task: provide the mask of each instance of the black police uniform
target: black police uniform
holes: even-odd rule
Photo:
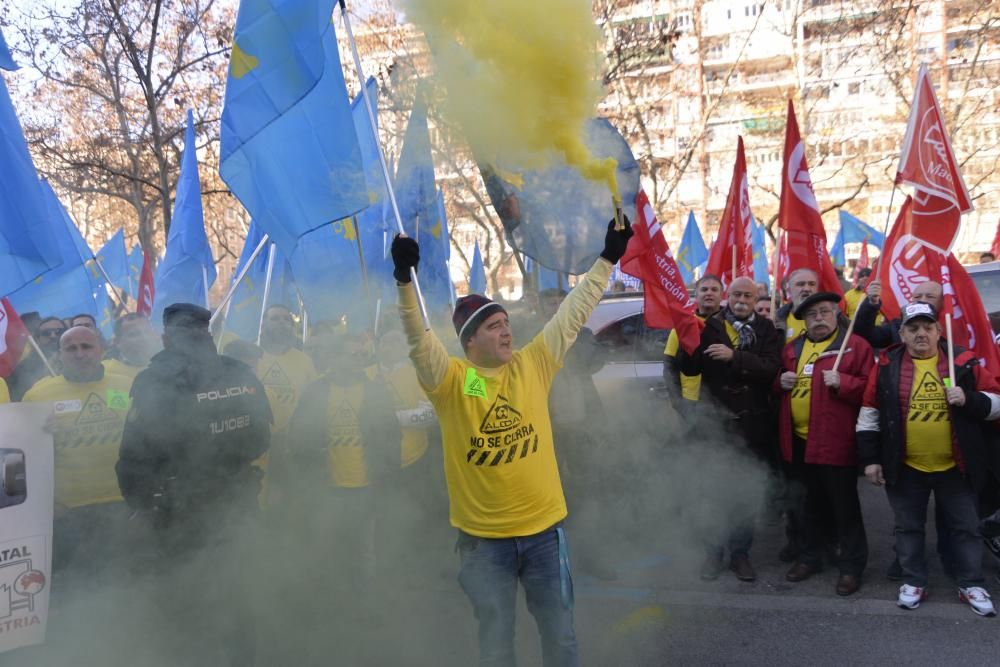
[[[155,573],[166,581],[161,596],[177,601],[179,607],[197,605],[202,611],[196,627],[184,629],[193,655],[182,658],[190,664],[207,659],[206,664],[219,663],[205,654],[205,650],[226,652],[231,664],[250,664],[254,651],[253,620],[245,603],[238,599],[246,586],[239,546],[254,533],[260,472],[251,464],[269,448],[271,412],[263,387],[248,365],[217,353],[207,329],[210,312],[192,304],[173,304],[164,311],[164,325],[171,344],[152,358],[149,367],[138,374],[131,389],[131,406],[126,421],[116,470],[123,498],[137,512],[136,521],[145,521],[154,529]],[[210,577],[193,576],[201,572],[212,572]]]

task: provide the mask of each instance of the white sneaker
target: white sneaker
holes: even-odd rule
[[[979,587],[970,587],[966,588],[959,588],[959,594],[960,600],[969,604],[969,605],[976,614],[989,617],[994,616],[996,612],[991,600],[989,593],[983,588]]]
[[[922,601],[927,595],[927,589],[904,584],[900,587],[897,602],[898,606],[908,609],[917,609]]]

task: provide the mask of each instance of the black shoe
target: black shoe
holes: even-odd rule
[[[716,554],[712,554],[706,557],[700,568],[700,579],[707,581],[717,580],[725,568],[721,555]]]
[[[821,571],[820,567],[802,562],[798,562],[787,572],[785,577],[787,581],[795,583],[803,581],[809,578],[813,575]]]
[[[788,563],[795,563],[799,554],[799,550],[793,543],[789,542],[778,552],[778,558],[781,562]]]
[[[744,555],[736,556],[731,559],[730,568],[735,574],[740,581],[749,582],[755,581],[756,575],[748,556]]]
[[[902,581],[903,577],[903,572],[900,564],[898,558],[891,563],[886,572],[886,577],[891,581]]]
[[[850,574],[841,574],[835,587],[835,591],[838,596],[849,596],[855,593],[859,589],[861,584],[860,577]]]

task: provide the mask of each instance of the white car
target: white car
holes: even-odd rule
[[[637,419],[651,429],[670,427],[669,412],[662,409],[666,404],[665,396],[656,389],[662,386],[663,354],[669,330],[648,328],[645,323],[643,313],[643,294],[633,293],[606,294],[599,303],[585,325],[593,331],[596,339],[606,350],[607,360],[603,368],[592,376],[598,391],[609,414],[617,414],[634,424]]]

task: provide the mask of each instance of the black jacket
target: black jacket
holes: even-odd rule
[[[880,308],[871,304],[867,297],[859,302],[855,323],[854,333],[865,339],[876,351],[901,342],[899,331],[901,325],[899,319],[884,322],[880,325],[875,324]]]
[[[304,389],[289,426],[289,440],[293,464],[298,482],[308,485],[330,485],[328,457],[329,440],[328,433],[328,406],[332,385],[347,386],[359,383],[364,385],[359,416],[361,439],[370,481],[375,485],[383,483],[400,470],[402,433],[393,406],[391,394],[381,378],[370,380],[364,373],[344,374],[332,370]]]
[[[116,471],[123,496],[130,506],[139,509],[162,509],[181,515],[203,508],[234,502],[247,504],[255,502],[259,487],[259,472],[250,464],[268,450],[270,443],[271,412],[264,389],[252,370],[243,363],[216,353],[210,338],[206,345],[164,350],[153,357],[148,368],[138,374],[131,388],[131,405],[126,421]]]
[[[906,415],[900,396],[901,381],[912,387],[914,366],[902,344],[888,348],[879,358],[873,396],[870,389],[866,392],[864,407],[870,407],[877,401],[879,430],[858,430],[857,435],[859,463],[862,467],[874,464],[882,465],[884,478],[889,485],[895,483],[905,458]],[[996,446],[993,428],[984,421],[991,411],[991,403],[988,397],[977,389],[977,368],[980,364],[973,353],[955,349],[956,384],[966,393],[966,403],[961,407],[950,406],[949,412],[953,434],[953,449],[957,463],[977,491],[982,489],[991,474],[992,447]],[[947,360],[947,351],[942,341],[939,358]]]
[[[734,348],[725,327],[725,309],[706,320],[699,347],[692,356],[682,350],[678,350],[678,363],[682,372],[689,376],[701,374],[703,390],[707,390],[713,399],[731,412],[731,416],[739,420],[744,433],[753,444],[775,439],[776,420],[771,401],[771,384],[781,367],[782,338],[770,320],[755,316],[751,324],[756,339],[751,349],[746,351],[734,350],[732,361],[726,362],[710,359],[703,354],[709,345],[720,344]]]

